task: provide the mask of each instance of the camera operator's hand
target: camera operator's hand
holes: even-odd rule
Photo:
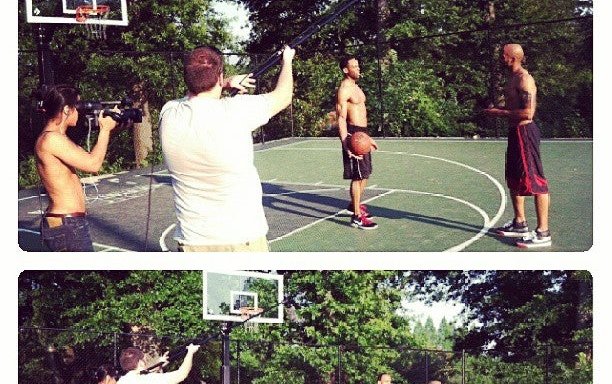
[[[117,124],[117,122],[111,117],[110,116],[104,117],[103,116],[104,111],[103,110],[99,112],[98,120],[98,124],[100,128],[100,130],[106,130],[110,132],[111,131],[116,128]],[[120,112],[119,107],[115,106],[112,111],[119,113]]]
[[[225,81],[224,88],[233,88],[238,90],[240,94],[246,93],[248,90],[248,88],[255,88],[256,79],[252,78],[253,74],[249,73],[250,74],[241,74],[228,77]]]

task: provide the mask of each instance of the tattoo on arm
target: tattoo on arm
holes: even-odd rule
[[[520,93],[521,107],[522,109],[526,109],[531,107],[532,103],[532,94],[527,91],[521,91]]]

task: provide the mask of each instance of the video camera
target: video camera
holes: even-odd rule
[[[93,116],[96,120],[101,110],[103,113],[103,117],[109,116],[119,123],[128,123],[126,122],[138,123],[142,123],[142,110],[132,107],[133,102],[129,99],[125,98],[120,101],[80,101],[77,105],[77,110],[86,116]],[[111,110],[116,106],[121,110],[119,111]]]

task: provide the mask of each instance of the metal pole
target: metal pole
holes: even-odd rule
[[[546,348],[545,365],[545,369],[544,384],[549,384],[549,368],[550,360],[551,346],[549,345],[548,344]]]
[[[342,372],[341,365],[342,346],[338,344],[337,350],[337,371],[336,373],[337,377],[336,384],[342,384],[341,381],[341,370]]]
[[[466,378],[465,373],[466,367],[465,350],[466,349],[462,349],[462,384],[465,384],[466,382]]]
[[[39,84],[41,88],[45,86],[50,86],[54,85],[54,78],[51,58],[50,43],[53,30],[51,26],[49,32],[42,24],[38,24],[35,31],[36,35],[36,39],[38,58]]]
[[[427,350],[425,353],[425,382],[426,384],[429,380],[429,353]]]
[[[382,85],[382,73],[381,54],[380,43],[382,39],[381,32],[381,25],[385,16],[382,8],[385,2],[380,2],[379,0],[375,0],[375,3],[377,11],[377,20],[376,43],[377,67],[377,75],[379,107],[379,122],[378,131],[382,132],[382,136],[385,137],[384,122],[384,107]]]
[[[294,123],[293,106],[293,99],[292,101],[289,107],[290,107],[291,126],[291,136],[292,138],[295,137],[294,130]]]
[[[118,365],[117,361],[118,361],[117,353],[118,351],[117,338],[117,334],[115,333],[113,333],[113,343],[114,347],[113,352],[113,367],[117,367]]]
[[[223,323],[221,327],[221,331],[222,335],[221,337],[222,341],[222,361],[223,363],[221,369],[221,384],[230,384],[230,337],[231,327],[228,326],[228,323]]]
[[[240,380],[241,362],[241,354],[240,356],[241,349],[241,345],[240,340],[238,340],[236,346],[237,350],[236,354],[237,354],[236,358],[237,362],[237,384],[240,384]]]

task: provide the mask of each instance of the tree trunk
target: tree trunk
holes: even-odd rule
[[[378,130],[384,138],[387,135],[384,128],[385,124],[385,115],[383,98],[382,77],[382,57],[385,57],[388,50],[388,46],[385,50],[384,54],[380,45],[384,43],[384,32],[386,29],[386,21],[389,11],[387,0],[377,0],[377,11],[376,38],[377,70],[378,99],[379,101],[379,123]]]
[[[497,63],[500,58],[500,47],[493,41],[491,28],[492,29],[496,19],[495,10],[495,5],[494,1],[488,1],[485,7],[486,9],[485,20],[490,28],[487,34],[487,39],[491,53],[489,65],[490,74],[489,75],[489,103],[497,107],[499,107],[503,102],[503,97],[500,93],[502,77],[501,74],[497,70]],[[488,125],[493,125],[493,137],[500,138],[500,119],[488,118]]]
[[[135,164],[136,168],[147,165],[146,159],[149,153],[153,149],[152,134],[152,127],[151,118],[148,101],[142,91],[142,84],[138,84],[133,87],[135,98],[134,107],[142,109],[142,123],[135,123],[133,129],[133,144],[135,156]]]

